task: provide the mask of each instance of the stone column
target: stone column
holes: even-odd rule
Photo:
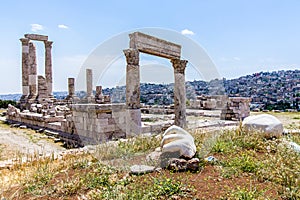
[[[29,45],[29,98],[28,96],[29,101],[32,101],[32,104],[35,100],[37,95],[37,70],[36,53],[36,48],[34,44],[30,42]]]
[[[72,97],[75,95],[75,79],[73,78],[68,78],[68,95]]]
[[[185,128],[186,128],[186,97],[185,78],[185,71],[186,65],[188,61],[184,60],[174,59],[171,60],[174,70],[174,105],[175,119],[174,124],[180,127]]]
[[[47,86],[48,95],[51,99],[53,97],[52,92],[52,83],[53,85],[52,76],[52,57],[51,53],[53,41],[44,41],[45,47],[45,75]]]
[[[104,103],[104,99],[102,91],[102,86],[96,86],[96,92],[95,99],[96,103]]]
[[[138,135],[141,133],[141,121],[140,98],[140,83],[139,60],[139,51],[136,49],[125,49],[124,53],[126,57],[127,64],[126,71],[126,104],[127,108],[126,123],[126,137],[129,137],[133,136]]]
[[[86,69],[86,85],[87,89],[86,94],[86,99],[88,103],[94,102],[93,101],[94,98],[93,93],[93,80],[92,69]]]
[[[22,104],[27,102],[27,98],[29,94],[29,39],[25,38],[21,38],[20,40],[22,44],[22,96],[20,100]]]
[[[68,95],[65,100],[68,101],[72,102],[70,103],[74,102],[72,103],[79,101],[79,99],[75,94],[75,79],[73,78],[68,78]]]

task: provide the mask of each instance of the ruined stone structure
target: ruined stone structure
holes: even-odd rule
[[[126,136],[132,136],[137,135],[141,133],[140,87],[139,57],[140,52],[162,57],[165,58],[170,59],[174,69],[174,84],[175,120],[174,124],[181,127],[186,127],[186,102],[185,79],[185,70],[187,62],[186,60],[180,60],[181,52],[181,46],[155,37],[138,32],[135,32],[129,35],[130,39],[130,48],[123,51],[126,57],[127,66],[126,71],[126,104],[127,108],[126,127]]]
[[[63,102],[53,101],[52,90],[52,62],[51,57],[52,41],[48,41],[48,36],[33,34],[25,34],[25,37],[20,39],[22,43],[22,84],[21,111],[10,106],[7,119],[12,123],[20,123],[25,124],[29,127],[47,129],[54,132],[61,139],[67,142],[71,141],[81,145],[98,143],[104,141],[114,138],[123,137],[131,137],[143,133],[148,133],[161,132],[163,125],[161,124],[141,125],[140,83],[139,53],[145,53],[169,59],[174,69],[174,108],[175,119],[174,124],[184,128],[186,127],[186,101],[185,78],[185,69],[187,64],[187,60],[181,60],[181,46],[161,39],[138,32],[135,32],[129,35],[130,39],[129,49],[124,50],[127,64],[126,71],[126,104],[110,104],[110,97],[102,94],[102,86],[96,86],[96,96],[93,95],[93,78],[91,69],[86,69],[86,97],[79,101],[78,97],[75,94],[75,78],[68,78],[68,95]],[[45,45],[45,76],[37,75],[36,50],[34,45],[30,40],[42,41]],[[172,114],[173,108],[170,108],[167,112]]]
[[[22,96],[20,100],[21,106],[24,109],[29,107],[31,103],[37,102],[46,101],[53,98],[52,93],[52,83],[53,85],[52,76],[52,58],[51,54],[52,46],[53,41],[48,41],[48,36],[41,35],[35,34],[26,34],[20,40],[22,44]],[[36,53],[36,49],[34,45],[30,40],[36,41],[40,41],[44,42],[45,48],[45,77],[39,76],[38,79],[38,86],[37,83],[37,72]]]
[[[195,109],[203,109],[207,110],[222,109],[226,106],[226,102],[228,101],[228,97],[225,95],[200,95],[202,96],[197,96],[197,98],[193,100],[190,100],[188,108]]]
[[[222,109],[221,115],[221,119],[224,120],[242,120],[250,115],[250,106],[251,98],[243,97],[229,97],[229,99],[225,108],[226,109]]]

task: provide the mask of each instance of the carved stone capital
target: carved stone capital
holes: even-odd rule
[[[22,46],[28,46],[29,45],[29,41],[31,41],[27,38],[21,38],[20,40],[22,44]]]
[[[175,74],[176,73],[180,73],[184,74],[185,72],[186,65],[188,61],[186,60],[175,59],[171,59],[171,62],[173,66]]]
[[[52,48],[53,41],[44,41],[45,47],[46,48]]]
[[[124,52],[124,53],[126,57],[127,65],[139,65],[139,51],[136,49],[127,49],[122,51]]]

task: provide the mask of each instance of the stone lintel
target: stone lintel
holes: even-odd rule
[[[163,57],[169,59],[179,59],[181,54],[181,46],[177,44],[155,37],[139,32],[135,32],[131,34],[129,34],[130,40],[130,48],[137,49],[141,52],[146,53],[157,56]]]
[[[27,38],[31,40],[43,41],[47,41],[48,40],[48,36],[36,34],[26,34],[24,35],[26,39]]]

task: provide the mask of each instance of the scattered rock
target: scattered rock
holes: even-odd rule
[[[155,171],[155,167],[151,166],[143,165],[134,165],[130,167],[130,174],[135,175],[140,175],[148,173],[151,173]]]
[[[263,114],[259,115],[251,116],[245,118],[242,124],[243,129],[248,132],[258,131],[264,134],[268,137],[279,137],[282,135],[283,131],[283,126],[281,122],[275,117],[271,115],[267,114]]]
[[[153,152],[152,152],[146,156],[146,158],[147,162],[148,162],[155,165],[159,163],[161,154],[163,153],[159,151],[155,151]]]
[[[194,158],[190,160],[181,159],[177,158],[171,158],[168,162],[167,169],[175,171],[186,171],[188,170],[193,171],[197,171],[199,169],[199,165],[200,161],[198,158]]]
[[[26,125],[22,125],[18,127],[21,129],[27,129],[27,126]]]

